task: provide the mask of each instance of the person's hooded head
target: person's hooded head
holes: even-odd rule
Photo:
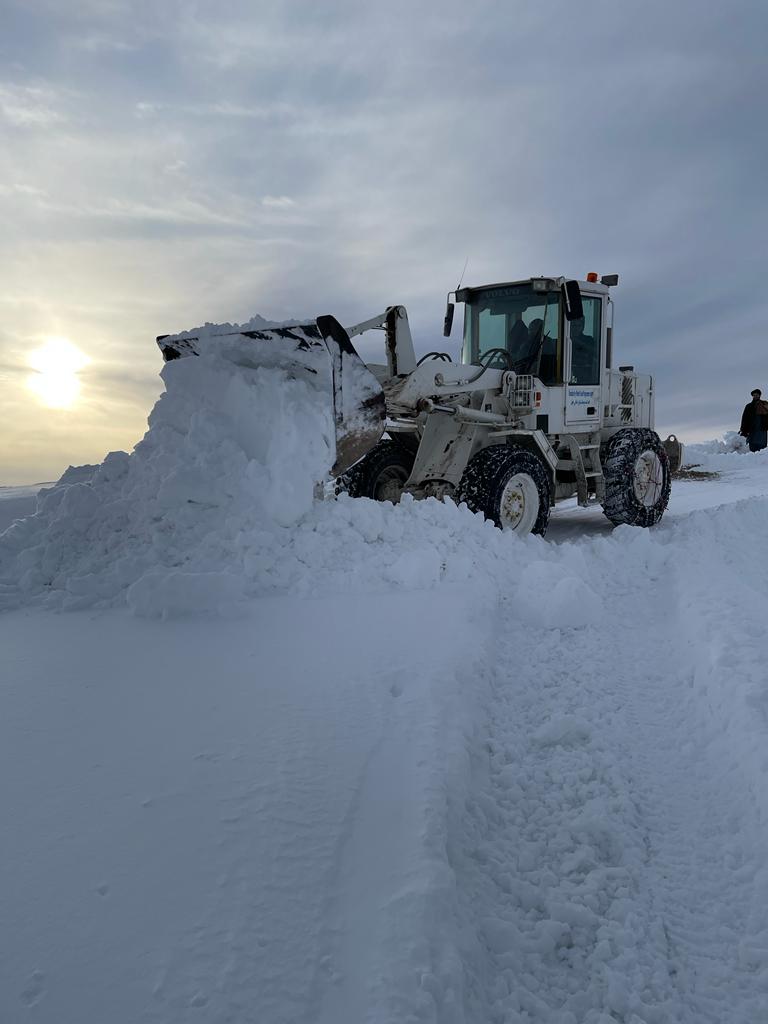
[[[531,322],[528,329],[530,338],[533,340],[538,340],[542,333],[544,324],[543,318],[534,318]]]
[[[754,389],[751,393],[752,400],[756,402],[761,399],[761,389]]]

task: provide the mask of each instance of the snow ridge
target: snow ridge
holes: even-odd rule
[[[464,953],[470,972],[468,1019],[600,1024],[613,1020],[747,1023],[762,1019],[768,994],[768,942],[764,923],[768,854],[768,810],[765,797],[765,715],[768,687],[757,663],[753,629],[768,610],[765,590],[757,597],[747,565],[756,552],[745,545],[734,554],[733,537],[757,536],[768,502],[756,499],[695,515],[671,529],[639,533],[623,529],[609,539],[591,543],[584,567],[585,583],[603,598],[601,616],[581,628],[520,624],[511,598],[503,599],[494,680],[487,699],[490,756],[485,773],[477,773],[474,799],[454,823],[463,920],[473,927],[478,943]],[[735,621],[745,606],[753,609],[739,629]]]

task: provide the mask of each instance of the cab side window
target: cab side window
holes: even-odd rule
[[[571,352],[571,384],[584,385],[598,385],[600,380],[600,350],[601,328],[601,299],[594,297],[583,297],[584,316],[579,320],[570,321]]]

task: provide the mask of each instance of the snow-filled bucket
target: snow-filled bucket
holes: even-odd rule
[[[384,394],[378,381],[361,359],[342,325],[333,316],[319,316],[315,322],[275,328],[234,331],[213,327],[209,330],[158,336],[157,341],[165,361],[204,354],[207,343],[215,336],[218,347],[225,351],[231,362],[249,369],[265,366],[287,368],[291,376],[305,380],[314,388],[326,388],[332,408],[335,433],[335,457],[331,472],[338,476],[365,455],[380,439],[385,429],[386,415]]]

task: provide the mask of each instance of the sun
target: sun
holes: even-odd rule
[[[28,362],[33,371],[27,378],[27,385],[42,404],[50,408],[67,409],[72,407],[79,398],[81,386],[78,374],[91,360],[67,338],[59,336],[52,336],[47,338],[43,345],[30,353]]]

